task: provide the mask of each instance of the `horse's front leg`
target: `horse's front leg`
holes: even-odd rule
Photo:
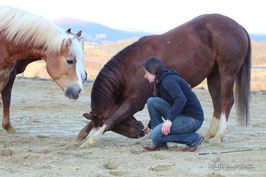
[[[14,68],[10,74],[9,79],[6,85],[1,93],[3,105],[3,112],[2,127],[9,133],[15,133],[15,131],[13,127],[11,126],[10,119],[10,106],[11,94],[13,86],[14,80],[15,82],[16,74],[16,70],[15,72]]]
[[[128,99],[126,100],[125,100],[114,114],[104,122],[103,126],[93,135],[89,137],[89,139],[82,144],[81,147],[87,147],[92,144],[94,144],[97,139],[105,132],[112,129],[113,128],[117,125],[122,122],[131,115],[138,111],[138,107],[136,99]]]
[[[90,145],[95,144],[96,140],[100,136],[106,131],[107,127],[105,124],[94,134],[95,135],[90,136],[88,140],[84,142],[81,146],[82,148],[87,147]]]
[[[88,123],[79,133],[76,139],[74,140],[73,145],[76,146],[80,145],[81,141],[88,136],[88,135],[93,128],[93,124],[92,121]]]

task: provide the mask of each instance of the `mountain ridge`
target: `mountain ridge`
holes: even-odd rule
[[[122,40],[136,37],[140,37],[148,35],[151,35],[151,33],[142,32],[134,31],[129,31],[119,30],[107,27],[107,26],[94,22],[89,22],[82,20],[71,18],[67,18],[57,19],[53,21],[59,26],[65,30],[71,28],[72,31],[75,32],[82,30],[82,36],[84,41],[101,43],[104,42],[114,42]]]
[[[145,36],[149,35],[153,35],[154,33],[143,32],[139,31],[125,30],[114,29],[106,26],[99,23],[94,22],[90,22],[83,20],[67,17],[65,18],[57,19],[53,20],[56,24],[65,30],[71,28],[73,32],[77,32],[81,30],[82,30],[82,36],[84,41],[91,42],[101,43],[108,42],[114,42],[118,41],[132,38]],[[249,33],[251,39],[253,40],[266,42],[266,34],[261,34]]]

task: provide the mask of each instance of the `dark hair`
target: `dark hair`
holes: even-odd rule
[[[162,63],[158,58],[152,56],[148,58],[147,58],[145,63],[143,64],[146,70],[150,73],[154,75],[155,75],[155,79],[153,89],[153,96],[158,96],[158,77],[160,74],[164,69],[164,67]]]
[[[157,76],[164,68],[163,64],[162,63],[158,58],[152,56],[148,58],[147,58],[145,63],[143,64],[146,70],[152,74],[156,75]]]

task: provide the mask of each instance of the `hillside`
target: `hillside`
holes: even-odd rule
[[[83,38],[84,41],[101,43],[106,42],[113,42],[131,38],[135,37],[139,37],[147,35],[149,35],[149,33],[139,32],[134,32],[119,30],[113,29],[98,23],[90,22],[85,21],[71,18],[64,18],[62,19],[54,20],[55,23],[65,30],[69,29],[70,28],[75,32],[82,30],[82,34]]]
[[[262,41],[266,42],[266,34],[250,34],[250,38],[253,40],[258,41]]]
[[[109,60],[117,53],[125,47],[135,42],[139,38],[131,38],[133,39],[124,40],[116,42],[100,44],[94,43],[85,42],[84,51],[84,62],[88,75],[88,79],[93,80],[95,79],[98,73],[107,61]],[[252,41],[252,66],[266,66],[266,42]],[[252,90],[255,91],[266,90],[266,69],[252,69]],[[43,78],[50,78],[46,71],[45,67],[45,63],[43,61],[39,61],[33,63],[28,66],[24,74],[25,77],[32,77],[37,76]],[[202,81],[204,82],[198,87],[206,87],[206,81]]]
[[[266,42],[254,41],[252,41],[252,66],[266,66]]]
[[[129,31],[113,29],[104,25],[98,23],[85,21],[83,20],[71,18],[60,18],[62,19],[58,19],[54,20],[55,23],[65,30],[69,29],[71,27],[72,31],[77,32],[81,30],[83,31],[83,34],[82,34],[84,41],[91,42],[103,43],[104,42],[113,42],[132,38],[136,37],[140,37],[148,35],[151,35],[151,33],[146,33],[138,31],[132,32],[134,31]],[[251,39],[253,40],[266,42],[266,34],[250,34]]]

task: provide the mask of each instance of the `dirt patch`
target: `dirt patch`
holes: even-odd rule
[[[0,176],[19,176],[24,177],[32,176],[36,177],[49,176],[72,176],[143,176],[208,176],[212,177],[235,176],[266,176],[266,166],[265,162],[266,156],[266,120],[266,115],[265,111],[266,103],[266,95],[256,94],[252,94],[251,113],[251,125],[247,127],[238,127],[236,120],[235,109],[232,110],[224,140],[219,146],[211,146],[212,140],[207,144],[202,144],[199,148],[197,152],[189,153],[185,153],[181,151],[183,145],[171,143],[169,143],[169,149],[155,152],[144,152],[141,147],[152,144],[148,136],[138,139],[130,139],[112,132],[107,132],[97,141],[96,145],[86,149],[76,148],[70,146],[78,133],[88,122],[81,114],[90,111],[90,94],[92,83],[85,83],[85,92],[78,101],[69,100],[63,96],[63,93],[55,83],[50,81],[41,81],[25,79],[16,79],[12,96],[11,115],[11,120],[13,127],[17,130],[16,134],[8,134],[0,128]],[[210,123],[212,115],[212,102],[207,90],[195,89],[195,92],[199,97],[204,109],[205,117],[205,121],[202,127],[199,131],[200,134],[205,134]],[[149,118],[146,108],[135,115],[137,119],[142,121],[146,126]]]

